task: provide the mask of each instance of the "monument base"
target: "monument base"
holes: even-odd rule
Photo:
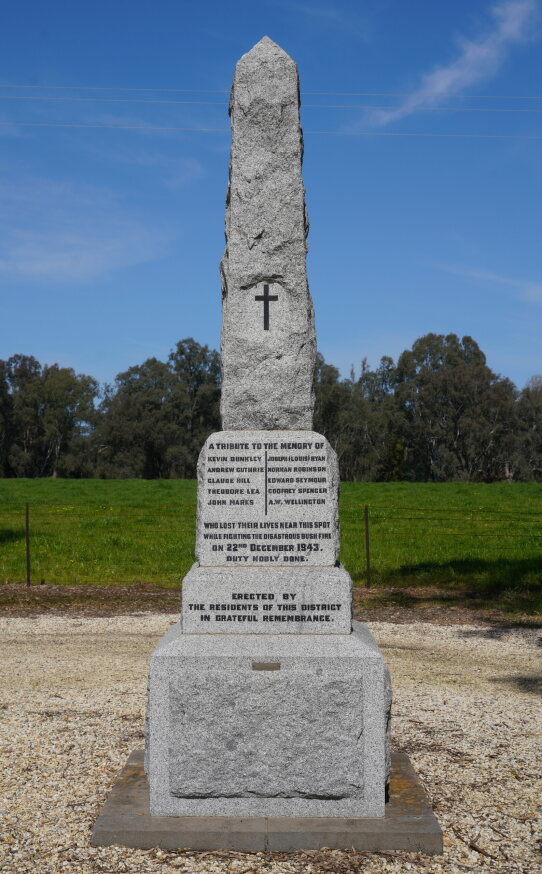
[[[387,731],[391,701],[390,679],[378,646],[365,626],[356,622],[351,634],[305,635],[261,634],[183,634],[178,623],[162,638],[151,657],[147,733],[147,766],[150,784],[150,808],[153,816],[326,817],[383,817],[388,770]]]
[[[96,846],[116,845],[134,848],[191,849],[195,851],[229,850],[247,852],[282,852],[328,848],[371,852],[404,851],[442,854],[442,833],[427,796],[405,753],[392,753],[389,801],[385,807],[385,816],[377,818],[321,818],[194,816],[163,817],[150,815],[148,780],[143,768],[143,750],[133,752],[116,782],[92,831],[91,845]]]

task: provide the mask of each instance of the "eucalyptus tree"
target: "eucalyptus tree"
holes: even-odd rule
[[[98,393],[98,383],[90,376],[76,374],[72,369],[61,367],[57,364],[43,366],[32,356],[16,355],[1,364],[0,369],[2,386],[0,400],[5,438],[3,445],[5,475],[33,477],[59,476],[73,471],[74,461],[73,455],[76,443],[87,436],[93,425],[95,414],[94,402]]]
[[[542,376],[538,375],[531,378],[527,383],[520,395],[518,402],[518,423],[517,450],[511,475],[523,480],[542,481]]]
[[[416,341],[411,349],[402,353],[397,362],[395,396],[404,424],[404,439],[407,450],[405,473],[411,480],[446,480],[490,481],[504,478],[514,452],[517,429],[516,389],[510,381],[497,375],[487,366],[485,356],[475,341],[467,336],[460,339],[454,334],[445,335],[427,334]]]
[[[179,342],[166,363],[152,358],[119,374],[113,386],[107,386],[99,412],[100,417],[94,438],[97,475],[104,477],[140,477],[145,478],[194,477],[199,449],[209,433],[219,428],[219,389],[220,367],[217,353],[188,339]]]

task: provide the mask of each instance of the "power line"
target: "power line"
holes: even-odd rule
[[[542,109],[534,108],[519,108],[481,107],[418,107],[414,108],[409,108],[409,112],[482,112],[505,113],[541,113]],[[362,109],[366,110],[373,109],[402,109],[401,105],[385,104],[302,104],[302,108],[350,109]]]
[[[0,121],[0,126],[21,127],[38,127],[61,128],[85,128],[96,129],[131,130],[166,131],[219,133],[230,133],[229,128],[209,128],[165,126],[131,125],[120,125],[85,123],[34,122]]]
[[[71,85],[58,85],[28,84],[18,85],[17,84],[0,84],[0,88],[17,88],[61,90],[114,91],[141,92],[182,93],[230,93],[229,89],[193,89],[105,86]],[[333,91],[317,91],[303,90],[302,93],[311,95],[334,96],[401,97],[418,97],[420,92],[355,92]],[[448,95],[447,99],[511,99],[542,100],[542,95],[513,95],[493,94],[491,95]]]
[[[360,96],[383,97],[399,97],[403,98],[416,97],[420,97],[419,92],[406,93],[384,92],[353,92],[303,91],[302,93],[314,95],[329,96]],[[446,99],[525,99],[542,100],[542,95],[448,95]],[[433,98],[437,99],[439,95],[434,95]],[[428,99],[432,96],[428,94]]]
[[[28,85],[0,84],[0,88],[29,88],[57,90],[113,91],[144,92],[181,93],[229,93],[229,89],[195,89],[155,88],[141,87],[143,88],[127,87],[99,86],[55,85]]]
[[[19,127],[74,128],[125,130],[136,130],[164,132],[193,132],[216,133],[230,133],[228,128],[179,127],[175,126],[123,125],[84,123],[36,122],[0,121],[0,126]],[[436,133],[404,133],[373,131],[304,130],[303,133],[313,135],[363,136],[436,138],[498,139],[514,139],[537,140],[542,139],[542,135],[504,134]]]
[[[169,99],[141,98],[116,98],[28,95],[0,95],[0,100],[24,100],[35,101],[113,103],[172,105],[185,105],[228,106],[226,101],[181,100]],[[478,112],[501,113],[541,113],[542,109],[535,108],[467,107],[417,107],[411,111],[416,112]],[[401,107],[391,104],[311,104],[305,103],[302,108],[333,109],[393,110]]]
[[[0,95],[0,100],[17,100],[46,101],[79,102],[121,103],[183,105],[204,105],[227,106],[227,101],[180,100],[145,98],[115,98],[87,97],[27,95]]]
[[[425,137],[448,138],[490,139],[542,139],[542,135],[504,134],[436,133],[418,133],[414,132],[410,133],[371,131],[340,131],[318,130],[303,130],[304,134],[338,135],[349,136],[372,136],[395,137]]]
[[[414,112],[482,112],[505,113],[541,113],[542,109],[522,108],[470,107],[416,107],[408,110]],[[350,109],[362,109],[366,110],[373,109],[401,109],[401,105],[383,104],[302,104],[302,108]]]

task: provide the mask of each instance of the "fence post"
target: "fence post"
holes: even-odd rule
[[[31,586],[31,570],[30,547],[30,524],[29,503],[25,502],[25,538],[26,560],[26,585]]]
[[[369,524],[369,508],[367,504],[364,507],[365,535],[365,543],[366,565],[366,584],[368,588],[371,586],[371,577],[370,554]]]

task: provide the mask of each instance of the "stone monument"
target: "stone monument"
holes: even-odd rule
[[[315,336],[313,310],[306,277],[306,239],[308,228],[301,171],[303,142],[299,118],[299,90],[296,64],[281,48],[265,36],[237,65],[231,96],[232,144],[226,218],[226,249],[222,263],[222,430],[208,437],[198,463],[197,560],[183,581],[182,620],[162,638],[151,658],[145,763],[150,786],[150,814],[155,817],[384,817],[389,764],[388,733],[391,694],[388,674],[380,651],[366,628],[352,621],[350,576],[338,562],[338,468],[336,455],[325,438],[312,430]]]
[[[198,463],[197,560],[183,581],[182,618],[160,641],[150,660],[145,757],[134,749],[93,827],[92,845],[258,851],[333,848],[442,852],[442,833],[405,753],[392,753],[390,800],[385,804],[390,763],[388,750],[391,688],[381,653],[365,626],[352,621],[350,577],[338,562],[338,468],[336,455],[324,437],[312,430],[315,341],[313,310],[306,277],[307,220],[301,171],[303,147],[296,66],[280,47],[265,37],[237,65],[231,98],[232,144],[226,218],[226,250],[222,263],[222,431],[208,437]]]

